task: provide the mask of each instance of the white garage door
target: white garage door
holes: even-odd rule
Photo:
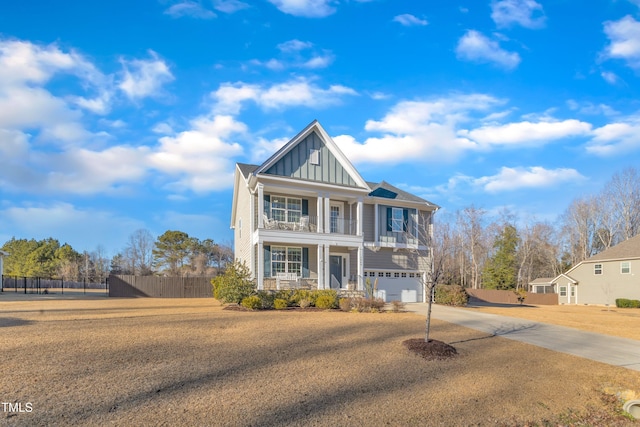
[[[423,293],[421,281],[421,274],[416,272],[402,271],[365,271],[365,279],[369,278],[373,284],[376,278],[377,280],[378,297],[383,299],[387,302],[395,301],[410,302],[423,302]]]

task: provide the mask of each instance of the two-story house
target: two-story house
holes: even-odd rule
[[[365,181],[318,122],[314,121],[261,165],[236,164],[231,224],[234,231],[235,258],[249,267],[259,289],[275,289],[286,286],[302,286],[315,289],[364,290],[365,280],[377,283],[378,295],[387,301],[400,300],[407,302],[425,301],[424,282],[429,267],[429,246],[433,215],[438,206],[384,182],[374,183]]]

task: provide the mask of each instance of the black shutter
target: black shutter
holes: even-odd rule
[[[264,245],[264,277],[271,277],[271,256],[270,245]]]
[[[408,209],[403,209],[403,230],[405,233],[408,229],[409,219],[409,214]]]
[[[308,199],[302,199],[302,215],[307,215],[309,214],[308,209]]]
[[[304,278],[308,278],[309,276],[309,249],[303,246],[302,251],[302,277]]]
[[[393,230],[392,223],[392,209],[391,207],[387,207],[386,212],[387,210],[387,219],[386,223],[387,225],[386,229],[387,231],[391,231]]]

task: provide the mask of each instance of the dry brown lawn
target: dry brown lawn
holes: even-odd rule
[[[631,339],[640,340],[640,309],[597,306],[588,306],[564,305],[546,306],[542,305],[531,306],[526,305],[520,306],[495,307],[491,306],[473,306],[466,309],[476,311],[520,318],[559,325],[583,330]]]
[[[345,426],[570,425],[578,414],[586,414],[592,425],[634,425],[630,420],[614,414],[603,398],[640,392],[640,372],[614,367],[485,334],[436,320],[432,321],[432,337],[454,345],[460,355],[445,361],[425,361],[407,350],[401,342],[423,335],[424,317],[411,313],[364,314],[335,312],[241,312],[225,310],[213,299],[121,299],[33,300],[11,301],[0,293],[0,397],[3,402],[31,403],[32,412],[1,414],[0,425],[190,425],[253,426],[278,425]]]

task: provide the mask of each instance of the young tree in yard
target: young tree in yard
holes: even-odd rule
[[[436,286],[443,275],[446,263],[452,248],[448,237],[450,233],[450,228],[448,224],[440,224],[434,228],[433,221],[433,214],[420,213],[417,231],[417,236],[412,236],[410,231],[406,232],[411,239],[417,239],[418,243],[417,248],[410,249],[412,256],[412,262],[416,265],[418,270],[423,272],[423,276],[421,280],[427,303],[427,312],[425,328],[425,342],[430,342],[430,324],[434,291]],[[414,227],[405,227],[408,231]]]
[[[518,266],[517,257],[518,237],[516,227],[510,224],[505,224],[500,233],[495,240],[493,247],[495,251],[492,257],[489,258],[483,271],[483,287],[489,289],[507,290],[516,288]]]

